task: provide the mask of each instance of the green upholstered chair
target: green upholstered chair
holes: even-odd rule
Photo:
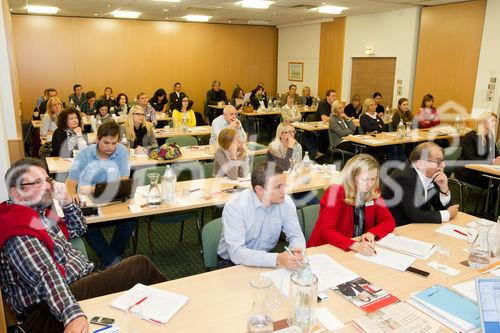
[[[308,240],[314,228],[319,215],[320,205],[318,204],[314,204],[316,205],[312,205],[306,206],[301,208],[303,214],[304,222],[304,232],[306,241]]]
[[[221,237],[222,229],[222,225],[221,218],[217,218],[204,225],[201,232],[203,255],[204,265],[207,270],[217,268],[218,261],[217,258],[217,250],[219,242]]]

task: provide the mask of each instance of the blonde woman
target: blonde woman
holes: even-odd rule
[[[302,94],[301,98],[302,104],[306,106],[311,107],[313,102],[313,99],[311,95],[311,91],[310,87],[306,86],[302,88]]]
[[[288,123],[283,122],[278,125],[276,132],[276,136],[274,140],[269,144],[269,157],[273,159],[282,166],[284,170],[288,170],[291,167],[292,161],[295,163],[302,161],[302,148],[300,144],[296,141],[295,137],[295,128]]]
[[[196,125],[196,117],[194,111],[190,108],[188,96],[185,95],[182,97],[180,110],[176,109],[174,109],[172,114],[173,122],[175,128],[180,127],[181,127],[184,118],[188,127],[195,127]]]
[[[57,118],[62,110],[62,104],[61,100],[57,97],[52,97],[48,99],[46,107],[47,112],[43,116],[41,125],[40,130],[40,136],[45,136],[48,134],[52,134],[57,128]]]
[[[294,98],[293,96],[289,94],[286,98],[286,103],[282,109],[281,113],[283,120],[284,121],[289,123],[296,122],[300,121],[302,118],[302,116],[299,110],[295,107],[294,102]]]
[[[154,129],[153,125],[145,120],[145,113],[143,108],[136,105],[131,108],[129,112],[125,123],[121,127],[121,133],[124,133],[129,143],[131,148],[135,148],[136,153],[145,153],[147,149],[159,147],[154,133]]]
[[[464,136],[461,141],[462,151],[459,160],[462,161],[471,161],[467,163],[476,163],[500,165],[500,153],[496,147],[497,115],[491,112],[486,112],[481,115],[477,122],[475,130],[471,131]],[[455,169],[455,175],[458,179],[484,188],[488,188],[488,179],[481,176],[481,173],[462,167]]]
[[[366,98],[363,104],[363,109],[362,114],[359,119],[361,127],[365,133],[380,133],[385,131],[385,125],[381,117],[376,112],[377,107],[377,103],[372,98]]]
[[[223,177],[225,176],[232,180],[236,180],[239,177],[246,177],[249,173],[249,158],[247,155],[245,144],[241,141],[239,133],[234,128],[227,127],[220,132],[218,138],[218,147],[214,155],[214,160],[213,173],[214,177]]]
[[[345,251],[352,250],[367,255],[374,255],[374,241],[383,238],[395,228],[395,221],[380,195],[379,188],[379,166],[375,158],[367,154],[360,154],[350,159],[342,171],[342,184],[334,184],[328,188],[320,202],[321,207],[318,219],[310,238],[307,243],[307,248],[327,244],[333,245]]]
[[[329,122],[329,132],[330,144],[332,148],[336,147],[342,140],[343,137],[354,134],[356,130],[356,127],[351,120],[345,113],[343,104],[339,101],[333,101],[331,109],[332,111]]]

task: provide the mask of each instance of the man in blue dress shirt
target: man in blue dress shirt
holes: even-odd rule
[[[79,153],[70,169],[66,184],[68,191],[73,198],[75,202],[79,202],[79,197],[78,193],[83,193],[88,194],[93,192],[92,187],[98,183],[111,182],[128,178],[130,172],[128,151],[123,145],[119,144],[119,137],[120,129],[118,124],[112,120],[101,125],[97,132],[96,144],[91,145]],[[135,228],[136,224],[135,220],[126,220],[117,222],[115,232],[109,245],[102,233],[100,226],[90,225],[86,235],[86,239],[97,254],[101,263],[105,268],[113,266],[119,262],[124,251],[128,240]]]
[[[295,206],[291,198],[285,193],[286,183],[286,176],[283,169],[278,165],[272,162],[264,162],[253,169],[251,177],[252,189],[245,190],[233,198],[225,205],[222,216],[223,229],[221,239],[218,246],[219,267],[225,267],[235,264],[240,264],[249,266],[272,267],[285,267],[289,269],[295,269],[300,266],[302,258],[301,249],[305,248],[305,239],[299,224]],[[282,230],[285,234],[293,255],[288,252],[276,253],[269,253],[278,242]]]

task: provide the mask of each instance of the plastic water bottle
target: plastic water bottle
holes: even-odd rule
[[[127,150],[128,153],[130,149],[130,145],[129,142],[126,137],[125,133],[123,133],[122,136],[121,141],[121,143]]]
[[[91,117],[91,119],[90,119],[92,131],[95,133],[97,133],[97,119],[95,117]]]
[[[303,265],[299,271],[292,274],[290,278],[290,293],[291,311],[289,321],[290,324],[301,328],[303,332],[309,332],[310,328],[315,321],[316,317],[317,282],[317,277],[315,277],[310,267],[310,264],[307,257],[304,257]]]
[[[311,166],[312,162],[310,159],[308,152],[306,150],[303,160],[303,165],[305,168],[309,168]]]
[[[457,115],[455,119],[455,128],[459,133],[461,130],[461,119],[460,115]]]
[[[184,114],[182,118],[181,126],[180,127],[182,132],[188,132],[187,116],[187,112],[185,113]]]
[[[401,119],[397,127],[397,137],[401,139],[405,137],[405,126],[402,120],[403,119]]]
[[[177,181],[175,170],[169,165],[167,165],[166,168],[164,175],[162,178],[162,188],[163,202],[166,203],[174,203],[175,201],[176,180]]]

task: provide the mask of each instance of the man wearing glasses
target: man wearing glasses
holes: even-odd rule
[[[130,172],[128,151],[123,145],[119,144],[120,127],[115,121],[108,121],[101,125],[97,132],[96,144],[91,145],[80,152],[70,168],[66,184],[69,193],[75,202],[80,202],[80,198],[79,194],[89,194],[93,193],[93,187],[98,183],[112,182],[128,178]],[[90,226],[86,235],[86,239],[98,256],[103,267],[107,268],[117,264],[121,260],[121,256],[125,250],[128,239],[134,230],[136,225],[135,220],[118,221],[110,244],[109,245],[102,233],[100,226]]]
[[[444,172],[445,164],[443,158],[443,153],[440,147],[434,143],[430,142],[425,142],[414,148],[409,157],[409,162],[404,164],[403,169],[396,169],[387,177],[383,178],[382,195],[394,218],[398,226],[413,223],[437,223],[446,222],[454,218],[457,214],[459,205],[451,205],[451,194],[448,185],[448,178]]]
[[[88,320],[76,301],[126,290],[138,283],[151,284],[165,281],[165,277],[143,256],[135,256],[128,258],[113,268],[97,273],[92,272],[94,265],[67,240],[82,236],[87,230],[86,222],[79,207],[74,204],[63,183],[57,183],[49,177],[40,160],[26,157],[12,165],[5,175],[5,182],[9,196],[9,200],[0,204],[0,283],[7,302],[12,307],[21,323],[16,332],[58,333],[56,332],[77,333],[89,332]],[[62,218],[52,208],[53,200],[57,200],[62,209]]]
[[[252,189],[247,189],[240,193],[228,202],[223,209],[222,218],[223,229],[221,239],[218,246],[218,266],[221,268],[237,264],[262,267],[285,267],[289,269],[296,269],[300,266],[302,258],[301,249],[305,248],[305,240],[299,224],[295,206],[291,198],[285,193],[286,183],[286,176],[282,167],[272,162],[263,162],[254,168],[251,175]],[[277,244],[282,230],[285,234],[292,252],[286,251],[279,253],[269,253]]]

